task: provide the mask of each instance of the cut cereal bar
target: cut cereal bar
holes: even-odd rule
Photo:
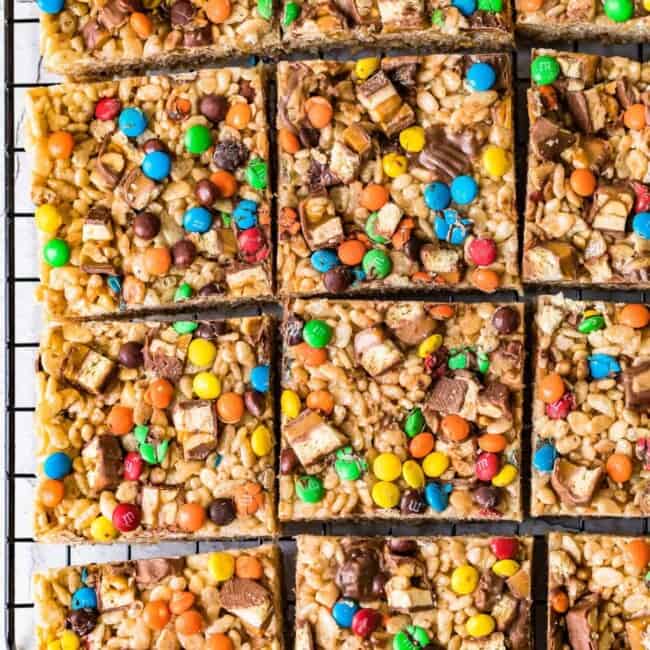
[[[531,571],[533,540],[529,537],[452,537],[376,538],[299,536],[296,575],[296,650],[329,650],[335,648],[390,648],[404,650],[449,648],[455,650],[528,650],[532,649],[531,596]]]
[[[515,2],[517,13],[516,27],[518,34],[542,41],[577,40],[596,39],[602,42],[630,42],[635,43],[648,42],[650,38],[650,4],[645,0],[569,0],[557,3],[540,0],[519,0]]]
[[[274,15],[272,0],[173,0],[163,3],[159,0],[80,0],[37,0],[41,21],[40,51],[46,67],[49,71],[78,78],[105,77],[127,72],[138,72],[148,68],[211,63],[223,57],[265,52],[278,47],[280,40],[278,21]]]
[[[279,291],[286,295],[363,292],[369,290],[395,291],[401,289],[479,289],[487,292],[520,287],[517,257],[517,225],[513,145],[511,60],[508,55],[442,55],[375,58],[349,62],[324,61],[282,62],[278,65],[279,236],[278,253]]]
[[[556,285],[644,288],[650,286],[650,165],[650,64],[622,58],[534,49],[531,68],[532,86],[528,92],[530,133],[523,270],[523,282]]]
[[[472,47],[489,48],[511,47],[513,43],[513,24],[510,0],[447,1],[401,0],[284,0],[282,15],[283,44],[285,48],[328,47],[334,45],[356,47],[360,45],[403,46],[407,41],[410,47],[425,46],[453,50]]]
[[[129,542],[271,535],[275,530],[273,405],[269,395],[271,344],[271,321],[266,316],[214,321],[64,323],[44,331],[37,363],[38,398],[35,419],[37,436],[38,484],[35,495],[35,536],[39,541],[63,543],[125,541]]]
[[[33,89],[28,94],[28,147],[33,154],[32,201],[37,205],[36,220],[43,242],[39,296],[50,318],[95,316],[123,311],[174,309],[272,295],[270,236],[270,190],[268,186],[268,126],[265,113],[264,75],[262,68],[226,68],[172,76],[155,76],[88,84],[71,84]]]
[[[521,305],[402,302],[352,302],[316,300],[291,302],[284,324],[284,362],[282,372],[282,447],[280,459],[280,520],[381,519],[522,519],[520,492],[520,435],[522,423],[523,310]]]
[[[122,650],[129,648],[144,650],[176,650],[180,648],[208,650],[229,648],[279,650],[283,648],[283,634],[279,550],[274,544],[243,550],[231,549],[181,557],[144,559],[52,569],[34,575],[34,597],[36,608],[36,650],[83,648],[90,650]]]
[[[551,515],[644,517],[650,515],[650,312],[643,304],[616,304],[597,301],[581,302],[565,299],[561,294],[553,297],[546,296],[539,299],[535,319],[535,392],[533,404],[533,457],[531,513],[535,516]]]
[[[650,556],[650,539],[646,537],[633,537],[572,534],[556,532],[548,535],[548,597],[549,609],[546,647],[550,650],[578,649],[585,650],[626,648],[632,650],[643,650],[649,646],[650,630],[648,572]]]

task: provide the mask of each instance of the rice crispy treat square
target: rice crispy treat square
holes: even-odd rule
[[[46,69],[57,74],[80,78],[94,78],[137,73],[149,68],[166,68],[178,66],[206,65],[227,57],[267,52],[278,48],[280,41],[279,25],[271,0],[173,0],[166,2],[150,0],[39,0],[41,37],[40,49]]]
[[[622,536],[574,534],[563,532],[553,532],[548,535],[548,611],[547,648],[554,650],[589,647],[643,649],[650,639],[650,620],[647,603],[650,598],[648,583],[648,560],[650,556],[649,537],[628,537]]]
[[[278,66],[278,114],[279,201],[278,288],[282,295],[355,294],[371,291],[425,290],[520,289],[519,277],[513,139],[511,58],[504,54],[384,57],[345,62],[335,61],[281,62]]]
[[[220,647],[217,642],[230,643],[228,647],[279,650],[283,648],[283,634],[279,548],[273,544],[251,549],[232,549],[180,557],[145,559],[114,563],[73,566],[36,573],[33,578],[36,609],[36,650],[48,650],[56,640],[64,647],[82,647],[91,650],[120,650],[131,648],[158,650],[176,648],[195,648]]]
[[[43,244],[39,296],[49,318],[88,317],[125,312],[173,310],[272,296],[268,127],[265,109],[264,68],[216,68],[182,75],[131,78],[115,81],[45,87],[28,91],[27,144],[33,159],[31,198],[37,207],[36,220]]]
[[[404,0],[284,0],[281,20],[283,46],[290,48],[345,46],[354,47],[361,45],[402,46],[408,42],[410,47],[435,47],[439,50],[458,50],[464,48],[499,49],[513,46],[513,22],[511,6],[507,0],[481,0],[477,2]]]
[[[280,486],[280,521],[355,519],[449,519],[520,520],[522,516],[520,485],[523,367],[523,307],[517,304],[392,302],[297,300],[289,304],[284,323],[284,360],[282,368]]]
[[[530,124],[523,266],[523,283],[562,286],[646,289],[649,285],[650,247],[650,148],[648,144],[650,129],[650,62],[642,63],[630,59],[550,50],[533,50],[531,69],[532,85],[528,92],[528,111]]]
[[[645,305],[590,301],[572,301],[560,295],[539,297],[534,323],[535,348],[534,354],[533,451],[531,514],[535,516],[573,516],[641,517],[650,515],[650,434],[649,423],[650,401],[650,312]]]
[[[535,39],[539,42],[582,40],[597,40],[602,43],[621,42],[641,43],[650,40],[650,6],[645,2],[636,2],[632,0],[598,2],[594,0],[570,0],[557,4],[540,0],[515,0],[515,7],[517,11],[516,30],[518,34]]]
[[[532,625],[531,570],[533,551],[533,537],[396,537],[382,538],[299,536],[298,541],[296,588],[296,650],[324,650],[332,648],[393,648],[400,650],[415,648],[449,648],[465,650],[528,650],[532,648]]]
[[[268,536],[276,532],[273,414],[269,391],[271,354],[271,322],[267,316],[220,321],[132,322],[69,322],[49,328],[43,334],[37,365],[37,406],[35,416],[37,439],[38,483],[35,493],[34,533],[38,541],[54,543],[103,542],[155,542],[159,540]]]

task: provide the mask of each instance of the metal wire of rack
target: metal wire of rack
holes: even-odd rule
[[[6,0],[3,29],[4,47],[5,156],[4,161],[4,251],[5,401],[4,548],[4,625],[5,647],[10,650],[27,650],[35,647],[33,633],[33,603],[30,587],[32,571],[43,567],[158,556],[194,553],[224,546],[255,546],[266,540],[258,538],[228,542],[178,542],[149,545],[78,546],[36,545],[32,537],[29,512],[35,478],[33,459],[32,420],[34,410],[33,365],[41,326],[40,311],[31,298],[38,279],[32,205],[29,201],[29,182],[21,133],[23,95],[28,88],[56,81],[40,72],[40,59],[35,58],[38,45],[38,19],[32,0]],[[535,535],[534,608],[535,648],[545,648],[546,573],[543,535],[551,529],[636,534],[649,533],[648,519],[527,519],[522,523],[505,522],[431,523],[412,525],[385,522],[367,523],[350,522],[285,526],[278,540],[283,552],[283,581],[287,638],[286,647],[291,647],[294,596],[295,534],[415,535],[516,534]],[[515,53],[514,60],[519,214],[523,214],[526,132],[525,94],[528,83],[529,47]],[[639,60],[650,60],[650,46],[635,45],[604,48],[598,45],[557,44],[556,48],[625,56]],[[647,296],[638,292],[565,291],[573,298],[597,297],[618,300],[648,300]],[[530,429],[526,426],[523,433],[523,470],[524,504],[528,501]],[[527,390],[525,398],[525,422],[530,422],[530,364],[527,364]],[[534,294],[528,291],[523,299],[509,294],[497,295],[494,299],[529,301]],[[267,309],[277,316],[281,312],[278,304]],[[428,299],[444,299],[440,294],[429,294]],[[527,325],[532,318],[528,308]],[[480,296],[465,296],[470,301]]]

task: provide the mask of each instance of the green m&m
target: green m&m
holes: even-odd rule
[[[535,58],[531,64],[531,76],[533,81],[538,85],[546,85],[551,84],[557,80],[560,72],[560,67],[558,61],[553,56],[543,55]]]
[[[196,124],[187,129],[185,136],[185,146],[188,151],[193,154],[200,154],[207,150],[212,144],[212,137],[210,131],[206,126],[200,124]]]
[[[396,634],[393,640],[393,650],[416,650],[428,647],[430,641],[430,637],[424,628],[414,625],[408,625],[407,627]]]
[[[191,286],[187,283],[182,283],[177,289],[174,296],[174,300],[177,302],[190,298],[192,295],[192,290]]]
[[[392,269],[392,263],[390,258],[387,253],[379,249],[371,249],[365,253],[362,262],[362,268],[369,280],[379,279],[383,279],[389,275]]]
[[[337,451],[336,456],[336,460],[334,466],[336,472],[340,479],[344,481],[355,481],[359,479],[361,475],[367,468],[367,463],[356,455],[352,447],[348,446]]]
[[[448,365],[449,369],[454,370],[462,370],[468,368],[469,362],[468,355],[466,351],[460,351],[458,352],[452,353],[448,360]]]
[[[332,336],[332,329],[325,321],[314,319],[305,324],[303,331],[303,339],[310,347],[319,349],[327,346],[331,340]]]
[[[268,167],[266,162],[259,158],[256,158],[250,161],[246,169],[246,180],[254,189],[261,190],[266,189],[268,182]]]
[[[273,4],[272,0],[258,0],[257,5],[257,9],[258,13],[263,19],[268,20],[272,19],[273,9]]]
[[[57,238],[49,240],[44,246],[42,253],[46,263],[53,267],[60,267],[64,266],[69,262],[70,256],[70,248],[66,241]]]
[[[290,1],[285,4],[284,13],[282,20],[283,27],[287,27],[297,19],[301,12],[300,6],[296,2]]]
[[[634,4],[633,0],[604,0],[604,11],[608,18],[618,23],[625,22],[632,18],[634,14]]]
[[[420,408],[416,407],[408,414],[404,424],[404,432],[411,438],[422,432],[425,422],[424,417]]]
[[[594,310],[589,310],[584,312],[583,317],[578,326],[578,330],[580,333],[587,334],[605,328],[605,320],[602,314]]]
[[[300,500],[306,503],[317,503],[321,501],[325,494],[325,489],[320,478],[313,476],[304,475],[297,479],[295,486],[296,494]]]
[[[503,0],[478,0],[478,9],[482,11],[493,13],[500,13],[503,9]]]
[[[198,323],[190,321],[176,321],[172,326],[175,331],[179,334],[186,334],[194,332],[198,327]]]
[[[376,224],[378,217],[378,212],[372,212],[366,221],[365,225],[365,229],[366,233],[370,239],[373,243],[385,244],[390,240],[376,233]]]

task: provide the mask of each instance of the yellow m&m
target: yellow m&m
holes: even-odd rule
[[[373,467],[374,474],[382,481],[394,481],[400,476],[402,467],[401,466],[401,461],[398,456],[392,453],[382,453],[374,460]]]
[[[233,576],[235,568],[235,559],[231,554],[224,552],[214,552],[209,555],[208,562],[208,569],[212,577],[219,582],[224,582],[228,580]]]
[[[396,178],[407,172],[408,167],[408,161],[406,157],[400,154],[394,153],[389,153],[384,156],[382,160],[382,167],[385,174],[391,178]]]
[[[459,595],[464,595],[471,594],[477,587],[479,579],[479,574],[476,568],[470,565],[463,565],[454,570],[451,577],[451,587],[454,592]]]
[[[270,430],[264,425],[259,425],[253,432],[251,436],[251,446],[255,454],[259,457],[264,456],[270,453],[273,447],[273,439]]]
[[[210,372],[200,372],[193,378],[193,392],[201,399],[216,399],[221,394],[221,383],[218,377]]]
[[[425,474],[432,478],[440,477],[447,469],[449,465],[449,459],[443,452],[434,451],[426,456],[423,462],[422,466]]]
[[[398,503],[400,498],[400,490],[396,484],[384,481],[380,481],[373,486],[371,494],[374,502],[380,507],[386,509],[395,507]]]
[[[297,393],[291,390],[283,390],[281,397],[281,411],[287,418],[294,419],[299,415],[301,407],[301,402]]]
[[[425,142],[425,133],[423,127],[417,126],[412,126],[401,131],[399,138],[400,144],[405,151],[412,153],[420,152],[424,148]]]
[[[490,635],[495,628],[495,622],[493,618],[486,614],[476,614],[469,618],[466,623],[466,630],[469,635],[476,638],[484,637]]]
[[[375,57],[366,57],[358,60],[355,65],[355,73],[358,79],[363,80],[367,79],[379,69],[379,59]]]
[[[105,542],[112,540],[118,536],[118,532],[111,520],[104,516],[99,516],[92,522],[90,530],[92,538],[96,541]]]
[[[506,151],[500,147],[495,145],[487,145],[484,150],[482,158],[484,167],[487,174],[494,178],[501,178],[511,167]]]
[[[217,352],[216,347],[211,341],[201,338],[192,339],[188,349],[188,359],[194,366],[201,367],[207,367],[212,365],[216,357]]]
[[[37,228],[42,231],[51,234],[55,233],[63,222],[62,216],[56,207],[52,205],[47,204],[38,207],[35,211],[35,219]]]

